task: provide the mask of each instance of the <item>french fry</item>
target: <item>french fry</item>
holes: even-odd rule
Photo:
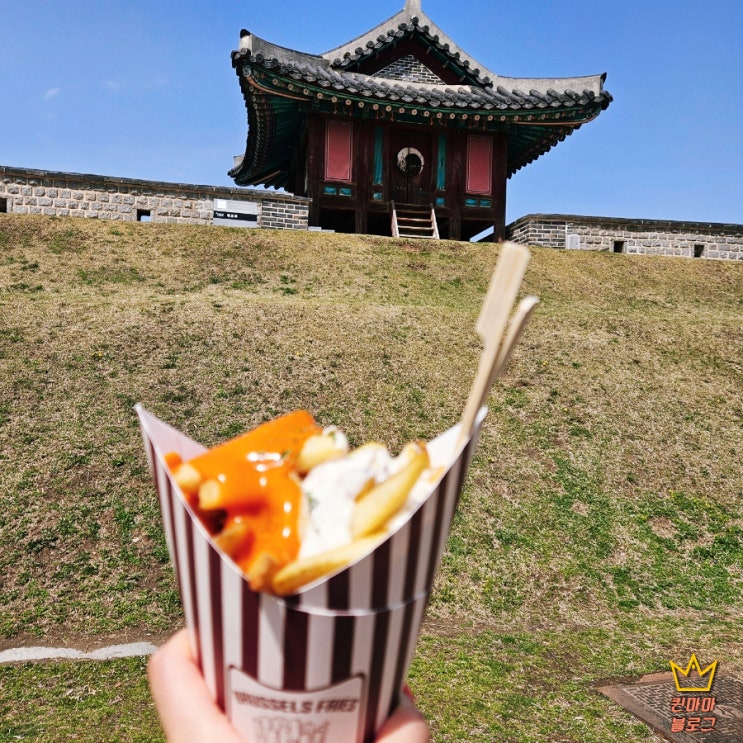
[[[164,459],[167,466],[171,472],[174,472],[177,468],[182,462],[182,458],[179,453],[172,451],[164,454]]]
[[[271,588],[274,593],[281,596],[292,594],[300,588],[353,562],[375,548],[385,534],[379,533],[355,540],[341,547],[290,562],[275,573],[271,581]]]
[[[251,589],[284,595],[339,569],[374,549],[391,520],[407,501],[409,493],[430,462],[425,442],[411,442],[394,461],[383,444],[371,441],[349,453],[345,436],[339,431],[315,428],[316,433],[308,433],[291,456],[290,450],[281,449],[270,437],[251,448],[246,443],[253,435],[249,433],[230,442],[184,463],[175,453],[167,456],[175,481],[196,510],[218,548],[241,568]],[[306,524],[318,513],[319,524],[337,524],[328,533],[313,523],[311,545],[300,559],[295,544],[308,535]],[[293,440],[294,414],[284,418],[284,439]],[[306,421],[300,420],[306,432],[310,430]],[[330,504],[324,511],[317,505]],[[387,476],[391,465],[395,474]]]
[[[411,490],[421,474],[429,465],[429,456],[424,443],[420,442],[409,463],[401,470],[373,488],[356,505],[351,522],[351,535],[355,539],[369,535],[380,530],[404,505]]]
[[[401,451],[398,460],[406,466],[418,456],[421,446],[425,446],[424,442],[418,441],[413,441],[406,444]]]
[[[198,491],[199,507],[206,511],[218,509],[221,507],[221,490],[220,483],[216,480],[208,480],[200,484]]]
[[[375,451],[379,452],[383,451],[386,452],[386,447],[378,442],[373,441],[363,444],[352,453],[357,456],[363,452]],[[376,485],[374,477],[370,477],[356,495],[356,501],[357,503],[372,491]]]
[[[173,472],[173,476],[176,483],[185,494],[190,495],[195,495],[199,490],[202,479],[200,474],[190,463],[182,463],[175,468]]]
[[[238,518],[232,518],[220,532],[213,537],[216,545],[226,554],[231,558],[235,558],[239,552],[249,546],[253,537],[251,528],[247,520]]]
[[[298,456],[296,464],[296,470],[299,475],[305,475],[314,467],[323,462],[342,456],[346,453],[346,447],[339,446],[339,437],[333,432],[316,435],[309,437],[305,442]]]
[[[382,451],[387,449],[382,443],[375,441],[369,441],[360,446],[354,450],[354,454],[364,451],[371,450]]]
[[[356,503],[358,503],[364,498],[371,492],[372,492],[376,484],[374,478],[370,478],[361,489],[356,496]]]
[[[252,590],[256,592],[270,590],[271,588],[272,579],[276,573],[279,567],[278,561],[269,552],[263,551],[255,557],[252,563],[245,573],[249,585]]]

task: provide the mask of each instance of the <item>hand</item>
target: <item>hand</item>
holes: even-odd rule
[[[405,694],[401,698],[400,703],[395,711],[382,727],[375,743],[429,743],[430,739],[429,729],[425,720],[414,704],[413,699]]]
[[[151,658],[148,667],[148,674],[153,697],[168,743],[245,743],[213,700],[193,656],[186,630],[182,630],[169,639]],[[404,696],[396,711],[382,727],[375,743],[428,743],[430,739],[427,724],[408,697]]]
[[[207,743],[211,741],[222,743],[245,743],[212,698],[192,653],[186,629],[181,630],[169,639],[151,658],[148,665],[148,673],[152,694],[168,743]]]

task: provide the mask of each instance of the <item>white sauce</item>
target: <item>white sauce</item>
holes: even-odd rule
[[[351,541],[350,527],[353,510],[357,496],[371,484],[383,481],[399,468],[399,464],[382,445],[371,444],[359,448],[346,456],[323,463],[313,468],[302,482],[302,489],[307,507],[307,517],[299,557],[302,558],[344,545]]]

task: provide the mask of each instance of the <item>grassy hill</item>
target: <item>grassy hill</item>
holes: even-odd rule
[[[132,405],[138,402],[208,446],[283,411],[304,406],[323,423],[341,425],[354,444],[376,437],[395,449],[412,437],[429,437],[457,422],[481,351],[473,326],[499,249],[491,244],[393,240],[388,238],[0,215],[0,647],[68,642],[75,647],[165,636],[183,622]],[[740,621],[743,599],[743,264],[535,249],[523,289],[542,300],[506,374],[494,388],[480,444],[439,574],[411,675],[411,684],[431,722],[435,741],[651,741],[653,734],[594,690],[607,680],[666,670],[670,659],[720,660],[720,673],[743,673]],[[0,740],[111,740],[157,740],[157,727],[138,660],[100,666],[59,664],[0,668],[5,699],[0,699]],[[99,720],[117,727],[102,739]]]

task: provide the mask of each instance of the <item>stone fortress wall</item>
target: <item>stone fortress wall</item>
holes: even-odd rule
[[[0,212],[57,216],[73,216],[102,219],[304,230],[308,229],[310,199],[276,191],[184,184],[0,166]],[[521,218],[506,227],[507,238],[520,244],[567,249],[592,250],[632,254],[678,256],[696,258],[743,260],[743,225],[678,221],[592,217],[569,215],[532,214]]]
[[[85,174],[69,173],[0,166],[0,212],[57,216],[72,216],[115,220],[197,224],[214,224],[263,228],[308,229],[309,199],[271,191],[173,183]]]
[[[519,244],[569,249],[603,251],[641,255],[654,255],[737,260],[743,260],[743,225],[733,224],[659,220],[589,217],[580,216],[535,214],[520,218],[507,227],[507,238]]]

